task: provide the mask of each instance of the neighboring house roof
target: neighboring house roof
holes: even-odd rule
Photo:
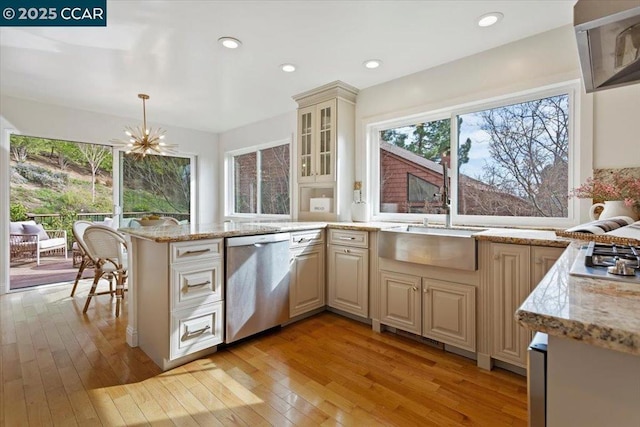
[[[442,174],[443,170],[440,164],[422,157],[403,148],[390,143],[381,141],[379,144],[381,149],[413,163],[431,170],[437,173]]]
[[[379,145],[381,149],[401,159],[432,171],[442,176],[443,171],[442,166],[438,163],[420,156],[403,148],[387,142],[381,141]],[[529,204],[527,200],[512,194],[498,190],[493,186],[461,173],[459,180],[459,185],[462,189],[463,187],[472,188],[478,191],[483,191],[491,193],[503,198],[509,199],[512,202]]]

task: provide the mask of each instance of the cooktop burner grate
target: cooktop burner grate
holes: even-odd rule
[[[615,265],[617,259],[621,259],[634,268],[640,268],[640,248],[636,246],[621,245],[613,244],[603,244],[594,242],[590,242],[587,248],[585,256],[585,265],[591,267],[606,267]]]

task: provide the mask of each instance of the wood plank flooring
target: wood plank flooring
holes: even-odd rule
[[[286,327],[275,333],[266,334],[227,348],[213,355],[163,373],[138,348],[130,348],[125,344],[126,314],[116,319],[113,313],[115,301],[106,295],[95,298],[87,315],[81,314],[89,284],[83,282],[75,298],[69,298],[71,286],[58,286],[0,296],[0,426],[74,425],[137,426],[149,425],[168,426],[294,426],[368,426],[385,425],[408,426],[438,426],[471,425],[496,426],[526,425],[526,379],[502,370],[488,372],[478,369],[473,361],[387,333],[377,334],[366,325],[329,313],[324,313]]]

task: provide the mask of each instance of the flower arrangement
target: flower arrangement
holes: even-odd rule
[[[640,178],[635,178],[618,173],[613,173],[605,180],[590,178],[583,184],[570,193],[571,196],[579,198],[588,198],[593,199],[594,203],[606,201],[624,201],[626,206],[630,206],[640,207]]]

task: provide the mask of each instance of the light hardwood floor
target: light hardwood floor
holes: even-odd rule
[[[83,284],[75,298],[68,297],[71,286],[58,286],[0,296],[0,425],[12,426],[43,425],[106,425],[113,426],[170,425],[192,426],[247,425],[251,426],[324,425],[372,426],[377,425],[483,425],[487,426],[526,425],[526,379],[502,370],[487,372],[476,368],[474,362],[388,333],[373,333],[369,326],[329,313],[324,313],[289,326],[276,333],[267,334],[230,347],[211,356],[163,373],[138,349],[128,347],[125,342],[126,314],[116,319],[113,313],[113,303],[108,295],[95,298],[87,315],[81,313],[89,285]]]

